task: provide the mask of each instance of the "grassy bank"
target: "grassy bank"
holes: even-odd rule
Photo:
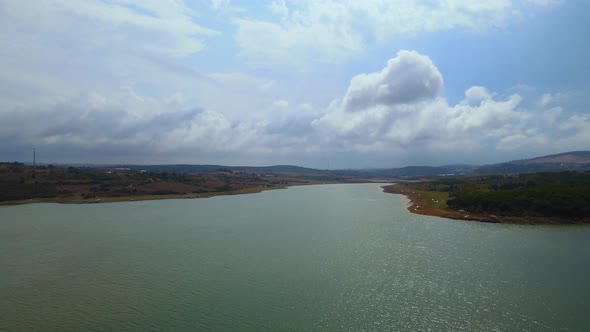
[[[467,209],[455,209],[449,208],[447,201],[452,200],[451,193],[447,191],[425,190],[423,188],[437,188],[432,181],[423,181],[419,182],[403,182],[383,187],[383,191],[388,193],[405,195],[410,201],[406,210],[412,213],[461,220],[468,220],[493,223],[532,224],[586,224],[590,223],[590,218],[586,217],[569,217],[547,216],[532,215],[524,216],[505,214],[493,214],[496,212],[474,212]]]

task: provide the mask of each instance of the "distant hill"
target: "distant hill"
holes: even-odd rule
[[[552,155],[545,156],[522,160],[513,161],[510,163],[519,164],[528,164],[526,165],[535,164],[579,164],[590,163],[590,151],[576,151],[572,152],[569,152]]]
[[[479,167],[473,171],[478,174],[507,174],[524,173],[547,172],[572,171],[579,171],[590,170],[590,151],[575,151],[558,154],[544,156],[528,159],[518,160]]]
[[[234,172],[238,171],[264,173],[283,173],[306,174],[322,172],[322,171],[315,169],[289,165],[261,166],[235,166],[213,165],[201,165],[179,164],[172,164],[170,165],[121,165],[107,166],[113,168],[128,168],[134,170],[145,170],[155,172],[165,172],[199,173],[220,172]]]
[[[289,165],[274,165],[276,166],[252,167],[231,167],[231,168],[244,171],[253,170],[261,172],[276,173],[290,173],[303,174],[323,172],[323,171],[316,169],[297,166]]]
[[[409,166],[397,168],[357,171],[364,176],[381,177],[406,178],[412,178],[438,176],[446,176],[472,174],[505,174],[570,171],[581,171],[590,170],[590,151],[575,151],[532,158],[530,159],[517,160],[496,164],[476,166],[474,165],[456,165],[434,166]],[[352,170],[346,172],[349,174],[356,172]]]
[[[290,165],[258,166],[193,165],[185,164],[161,165],[104,165],[101,167],[117,168],[128,168],[135,171],[144,170],[155,172],[204,173],[219,172],[247,172],[263,174],[289,175],[303,175],[316,178],[325,177],[329,178],[340,177],[385,178],[411,178],[441,176],[457,176],[469,174],[481,175],[490,174],[507,174],[570,171],[581,171],[590,170],[590,151],[574,151],[563,153],[488,165],[463,165],[459,164],[439,166],[407,166],[398,168],[370,169],[357,170],[353,169],[343,170],[323,170]]]
[[[215,165],[201,165],[179,164],[172,164],[168,165],[119,165],[107,166],[110,168],[128,168],[134,170],[145,170],[155,172],[174,172],[191,173],[214,172],[227,169],[227,166]]]

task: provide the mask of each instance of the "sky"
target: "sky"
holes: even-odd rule
[[[590,1],[544,0],[497,0],[493,1],[433,0],[412,1],[402,0],[241,0],[0,0],[0,161],[31,161],[34,146],[40,163],[171,164],[176,163],[262,166],[288,164],[319,168],[379,168],[411,165],[486,164],[568,151],[590,150]]]

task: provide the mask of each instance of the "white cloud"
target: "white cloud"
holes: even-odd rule
[[[328,146],[348,151],[385,153],[401,149],[407,152],[417,149],[426,153],[445,151],[463,152],[469,150],[503,151],[556,146],[566,146],[566,142],[580,142],[579,137],[586,137],[585,131],[590,125],[590,117],[564,114],[559,107],[529,109],[523,107],[523,97],[518,94],[498,98],[484,87],[476,86],[465,90],[465,99],[454,105],[449,105],[446,99],[437,95],[441,85],[425,83],[431,79],[442,84],[442,76],[428,58],[415,52],[400,51],[395,58],[389,60],[387,66],[379,72],[364,74],[353,78],[345,95],[334,100],[323,115],[312,122],[313,127],[319,132]],[[401,83],[388,86],[388,96],[417,96],[420,98],[384,98],[381,85],[397,81]],[[422,89],[410,89],[410,94],[402,82],[423,82]],[[568,133],[558,133],[551,129],[557,121],[563,121],[560,128]],[[416,61],[406,61],[409,56]],[[391,64],[403,64],[398,67]],[[554,145],[550,138],[556,140]]]
[[[268,8],[280,17],[280,21],[272,20],[242,18],[235,21],[237,31],[234,37],[240,49],[240,56],[249,63],[258,66],[282,66],[286,64],[308,67],[310,63],[330,63],[339,62],[361,54],[372,44],[384,45],[402,37],[413,36],[417,34],[455,29],[483,30],[502,25],[510,18],[518,15],[522,2],[509,0],[483,1],[470,1],[454,0],[436,1],[384,0],[362,1],[351,0],[341,1],[332,0],[322,1],[305,0],[294,2],[288,9],[284,0],[273,0]],[[554,1],[548,0],[534,0],[533,5],[543,6]]]
[[[218,10],[231,6],[230,0],[211,0],[211,5],[213,9]]]
[[[203,47],[202,38],[218,34],[213,30],[202,26],[195,22],[195,13],[181,1],[175,0],[160,1],[152,0],[147,1],[119,0],[115,2],[96,0],[79,1],[57,0],[36,1],[25,0],[4,3],[1,15],[4,26],[8,28],[4,33],[28,33],[29,42],[35,41],[40,35],[52,35],[52,39],[73,44],[74,41],[66,38],[75,38],[76,47],[86,47],[90,49],[105,49],[109,47],[119,47],[126,50],[131,49],[152,52],[168,56],[185,57],[200,51]]]
[[[469,104],[482,102],[481,101],[490,99],[492,96],[489,92],[485,87],[478,86],[474,86],[465,91],[465,99],[464,101]]]
[[[231,0],[211,0],[210,3],[210,8],[216,11],[223,13],[237,13],[245,11],[241,8],[234,5]]]
[[[517,150],[526,150],[527,147],[532,147],[541,145],[545,145],[549,143],[547,138],[544,134],[539,134],[530,136],[523,134],[512,134],[514,135],[507,136],[500,139],[497,145],[497,149],[500,150],[512,151]]]
[[[342,101],[342,106],[345,111],[353,112],[375,106],[382,106],[413,103],[425,99],[431,99],[437,95],[442,88],[443,82],[442,76],[429,58],[414,51],[401,50],[396,57],[389,60],[386,67],[378,73],[363,74],[353,77],[347,92]]]
[[[534,5],[542,7],[546,7],[553,6],[559,4],[563,2],[563,0],[525,0],[528,2]]]
[[[546,93],[544,94],[543,94],[539,102],[540,105],[542,106],[546,106],[552,102],[553,98],[551,95],[551,94]]]
[[[284,26],[270,22],[245,19],[234,20],[238,28],[234,38],[240,49],[239,55],[247,62],[255,66],[282,66],[288,63],[293,71],[293,66],[301,68],[306,66],[306,61],[317,61],[328,63],[338,61],[362,50],[364,46],[360,36],[345,26],[332,25],[327,23],[320,23],[313,25],[304,25],[288,23]]]
[[[270,3],[269,7],[272,12],[279,16],[283,20],[287,18],[289,14],[289,10],[285,2],[285,0],[274,0]]]
[[[53,103],[73,98],[78,95],[95,91],[106,91],[111,88],[126,84],[147,86],[159,96],[173,92],[168,82],[172,81],[178,86],[191,84],[192,89],[208,79],[192,68],[181,63],[178,58],[193,55],[204,47],[203,40],[217,33],[196,23],[196,13],[181,1],[174,0],[162,1],[133,1],[129,0],[103,1],[93,0],[83,1],[50,0],[40,1],[23,0],[3,2],[0,12],[0,38],[6,46],[2,51],[0,65],[0,107],[29,106],[33,103]]]
[[[277,100],[275,101],[274,101],[271,108],[274,110],[286,110],[289,106],[289,105],[288,101],[284,100]]]
[[[234,123],[218,112],[196,108],[188,108],[178,94],[159,99],[143,96],[130,87],[123,87],[116,93],[111,93],[107,96],[95,93],[81,95],[73,99],[43,107],[17,108],[0,112],[0,130],[4,139],[4,144],[10,144],[15,146],[32,145],[42,146],[46,149],[57,148],[67,146],[80,155],[89,155],[99,148],[115,151],[122,147],[126,148],[131,156],[136,150],[140,153],[155,153],[170,154],[183,149],[190,149],[195,152],[218,152],[237,151],[249,136],[250,127]]]

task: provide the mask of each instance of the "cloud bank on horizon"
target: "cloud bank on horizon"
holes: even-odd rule
[[[590,64],[590,47],[584,37],[590,29],[590,5],[555,0],[439,1],[340,1],[276,0],[259,2],[220,0],[202,1],[158,0],[0,1],[0,36],[5,43],[0,55],[0,161],[29,161],[32,147],[36,145],[41,161],[93,163],[212,163],[238,165],[294,164],[323,168],[387,167],[414,164],[487,163],[565,151],[590,149]]]

